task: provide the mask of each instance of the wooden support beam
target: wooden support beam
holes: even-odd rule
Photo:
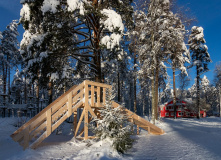
[[[139,135],[139,125],[137,125],[137,135]]]
[[[23,150],[24,150],[29,147],[29,127],[27,127],[24,131],[24,137]]]
[[[88,118],[89,104],[88,100],[89,98],[89,93],[88,86],[85,82],[85,95],[84,93],[85,97],[85,111],[84,126],[84,137],[86,141],[88,138],[88,126],[89,122],[88,124]]]
[[[33,137],[34,138],[39,134],[40,134],[42,130],[46,130],[46,125],[47,127],[46,122],[46,121],[43,123],[35,130],[30,134],[30,141]]]
[[[104,87],[104,88],[108,88],[111,86],[103,83],[100,83],[86,80],[83,82],[87,82],[85,84],[93,86]]]
[[[79,128],[84,117],[85,109],[85,107],[78,122],[77,127],[75,131],[75,138],[77,135],[77,131],[78,133]]]
[[[84,132],[84,127],[83,127],[79,134],[79,136],[83,136],[82,135]],[[93,118],[91,116],[89,119],[89,124],[91,122]]]
[[[46,112],[46,121],[47,125],[46,129],[47,128],[46,132],[47,136],[46,134],[47,137],[51,134],[52,130],[52,122],[51,109],[48,109]]]
[[[77,111],[75,111],[73,117],[74,115],[73,127],[74,125],[74,133],[75,133],[77,126]]]
[[[67,101],[68,105],[68,114],[67,112],[68,115],[66,116],[70,117],[72,114],[72,98],[73,94],[72,93],[74,92],[70,92],[67,96],[68,96],[68,103]]]
[[[103,88],[103,105],[105,105],[106,101],[106,88]]]
[[[101,96],[100,91],[100,87],[97,87],[97,105],[100,106],[100,102],[101,98],[100,100]]]
[[[33,143],[32,143],[30,147],[33,149],[37,149],[36,148],[45,138],[47,138],[47,133],[45,132]]]
[[[94,86],[91,86],[91,106],[94,106],[94,97],[95,99],[94,94],[95,94],[94,91]]]

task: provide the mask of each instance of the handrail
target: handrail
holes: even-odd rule
[[[84,138],[88,140],[88,124],[93,117],[99,117],[99,112],[97,109],[104,106],[106,102],[106,89],[110,89],[112,86],[105,84],[86,80],[77,86],[74,86],[50,104],[34,117],[27,122],[11,135],[14,141],[18,141],[25,149],[28,147],[30,142],[33,138],[37,138],[30,146],[34,149],[39,144],[46,138],[63,122],[74,113],[74,117],[75,121],[77,121],[76,117],[78,108],[83,106],[84,109],[77,125],[77,122],[74,123],[75,133],[75,137],[77,134],[80,126],[83,119],[84,119],[84,127],[81,131],[79,135],[81,135],[84,131]],[[129,122],[132,117],[132,121],[138,126],[138,125],[147,130],[151,133],[163,134],[164,131],[130,111],[123,107],[124,112],[128,115],[130,115]],[[120,105],[114,102],[112,104],[115,108]],[[89,120],[89,112],[92,116]],[[95,108],[94,110],[91,108]]]
[[[53,102],[50,104],[40,112],[34,117],[27,122],[17,130],[11,135],[12,138],[18,133],[23,130],[29,125],[37,119],[44,113],[49,109],[55,104],[68,94],[75,88],[77,87],[76,85],[72,87],[70,88],[72,89],[70,89],[66,92]]]

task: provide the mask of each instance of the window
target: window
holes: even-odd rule
[[[171,106],[171,110],[174,110],[174,108],[175,107]]]
[[[168,106],[166,106],[165,110],[168,110]]]
[[[165,116],[169,116],[169,113],[167,112],[166,111]]]
[[[174,112],[169,113],[172,115],[170,116],[174,116]]]
[[[183,116],[183,112],[179,112],[178,114],[179,116]]]

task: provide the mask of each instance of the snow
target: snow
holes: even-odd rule
[[[88,2],[85,0],[67,0],[68,7],[68,11],[74,11],[78,9],[80,10],[80,14],[83,15],[84,15],[85,10],[84,5],[84,3]]]
[[[112,50],[115,46],[119,46],[121,40],[121,36],[122,35],[118,34],[113,33],[113,34],[110,35],[112,36],[105,36],[102,38],[100,43],[107,46],[107,50],[108,49]]]
[[[48,12],[56,13],[57,11],[57,6],[60,5],[60,1],[58,0],[44,0],[43,4],[41,8],[41,9],[44,15],[47,11]]]
[[[24,17],[25,20],[29,21],[30,19],[30,9],[28,5],[29,4],[24,4],[23,7],[20,12],[20,16],[23,17]]]
[[[123,32],[124,31],[124,27],[121,17],[121,15],[120,15],[113,10],[108,9],[104,9],[100,12],[104,15],[108,17],[102,20],[101,21],[101,25],[102,23],[105,27],[107,29],[111,32],[112,32],[118,28],[119,30],[119,31]]]
[[[202,159],[211,159],[209,160],[221,159],[220,144],[221,146],[221,118],[217,117],[211,117],[199,119],[163,119],[157,122],[158,126],[165,130],[165,134],[160,136],[150,135],[145,131],[141,129],[140,135],[134,135],[135,140],[133,148],[131,149],[124,155],[119,154],[111,148],[111,141],[107,139],[106,140],[97,142],[93,140],[81,141],[74,138],[71,129],[73,127],[71,123],[64,123],[61,125],[62,133],[58,135],[54,133],[41,143],[38,148],[34,150],[30,149],[23,151],[22,147],[18,143],[13,141],[10,136],[18,128],[14,126],[17,122],[18,118],[14,118],[0,118],[0,151],[1,159],[8,160],[26,160],[33,159],[31,160],[46,159],[55,159],[68,160],[66,159],[85,160],[90,158],[90,160],[105,159],[133,159],[137,160],[144,159],[156,159],[160,160],[167,159],[171,160]]]

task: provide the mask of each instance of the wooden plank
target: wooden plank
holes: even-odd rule
[[[84,137],[86,141],[88,138],[88,116],[89,104],[88,99],[89,101],[89,93],[88,86],[85,82],[85,108],[84,123]]]
[[[139,135],[139,125],[137,125],[137,135]]]
[[[58,120],[57,119],[61,117],[63,113],[64,114],[68,109],[67,105],[64,105],[64,106],[57,111],[57,112],[52,115],[52,123],[55,123],[53,122]]]
[[[100,87],[97,87],[97,105],[100,106],[100,97],[101,99],[100,94]]]
[[[106,101],[106,88],[103,88],[103,105],[105,105]]]
[[[112,87],[111,86],[103,83],[93,82],[94,81],[85,80],[85,84],[93,86],[101,87],[106,88]]]
[[[94,97],[95,99],[94,94],[95,94],[94,90],[94,86],[91,86],[91,106],[94,106]]]
[[[68,118],[67,113],[67,111],[56,123],[52,125],[52,132],[63,122]]]
[[[74,107],[73,106],[72,113],[76,111],[77,111],[78,108],[81,108],[82,104],[83,106],[83,101],[78,102]]]
[[[78,91],[84,89],[84,82],[82,82],[82,83],[75,88],[74,87],[73,93],[73,97],[76,93],[80,92]]]
[[[24,139],[23,150],[24,150],[29,147],[29,127],[27,127],[24,131]]]
[[[51,133],[52,131],[52,120],[51,109],[49,109],[48,111],[47,109],[46,115],[47,119],[46,117],[46,124],[47,126],[46,129],[47,127],[46,132],[48,137]]]
[[[35,142],[31,144],[30,148],[35,149],[36,149],[39,144],[46,138],[47,138],[47,135],[46,130]]]
[[[52,107],[52,114],[53,114],[58,110],[65,105],[66,105],[66,104],[68,101],[68,97],[64,97],[64,99],[58,102],[53,106]]]
[[[84,127],[83,127],[79,134],[79,136],[83,136],[82,135],[84,132]],[[91,116],[89,119],[89,124],[91,122],[93,118]]]
[[[96,115],[90,106],[88,106],[88,110],[93,117],[96,118],[97,116]]]
[[[73,114],[74,122],[73,120],[74,131],[75,133],[77,126],[77,111],[74,111],[74,116]]]
[[[37,118],[35,122],[34,120],[34,122],[30,124],[30,132],[31,132],[36,128],[46,121],[46,111],[45,113],[41,115],[38,119]]]
[[[12,138],[17,134],[23,130],[32,123],[36,121],[42,114],[45,114],[48,109],[49,109],[55,104],[62,99],[69,93],[77,87],[76,85],[74,86],[67,91],[67,92],[62,95],[49,105],[45,108],[39,113],[27,122],[17,130],[11,135]]]
[[[68,95],[68,114],[67,112],[69,118],[72,114],[72,93],[71,91]]]
[[[32,140],[32,138],[36,137],[39,133],[45,129],[47,125],[46,126],[46,121],[43,123],[35,130],[30,134],[30,140]]]
[[[84,117],[85,109],[84,109],[79,120],[75,133],[75,138],[77,135],[77,131],[78,133],[79,128]]]
[[[134,124],[142,126],[149,126],[151,130],[152,129],[153,129],[160,134],[164,134],[164,131],[158,127],[147,121],[134,113],[130,111],[124,107],[123,106],[124,112],[126,112],[127,115],[134,119]],[[118,104],[117,103],[113,101],[112,104],[114,108],[118,107],[120,105]],[[145,129],[148,130],[148,128]]]
[[[72,102],[73,106],[77,101],[79,99],[79,97],[81,101],[84,94],[84,90],[82,89],[73,99],[73,104]]]

